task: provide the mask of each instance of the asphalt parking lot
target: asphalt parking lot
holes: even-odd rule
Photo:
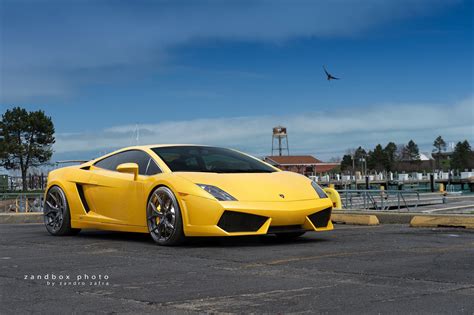
[[[34,312],[49,313],[91,312],[98,313],[227,313],[443,313],[474,313],[474,232],[463,229],[416,229],[401,225],[385,225],[370,227],[337,225],[334,232],[310,233],[298,240],[282,242],[271,236],[259,237],[195,239],[185,246],[170,248],[156,246],[147,235],[109,232],[84,232],[74,237],[53,237],[48,235],[42,225],[36,224],[0,225],[1,302],[0,309],[1,314]]]

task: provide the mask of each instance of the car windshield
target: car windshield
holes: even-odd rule
[[[275,172],[275,169],[256,159],[232,150],[223,148],[199,146],[173,146],[169,147],[158,147],[152,149],[166,164],[173,172],[203,172],[226,173],[266,173]]]

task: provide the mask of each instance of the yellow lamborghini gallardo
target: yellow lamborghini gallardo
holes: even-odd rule
[[[322,189],[308,178],[295,173],[282,171],[258,159],[235,150],[209,146],[187,145],[149,145],[125,148],[80,165],[62,168],[50,172],[44,200],[44,220],[47,230],[53,235],[69,235],[77,233],[82,229],[98,229],[148,233],[159,245],[177,245],[187,237],[198,236],[228,236],[274,234],[280,237],[297,237],[308,231],[324,231],[333,229],[330,217],[333,204]]]

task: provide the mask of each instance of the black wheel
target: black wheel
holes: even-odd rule
[[[75,229],[71,228],[70,213],[66,197],[63,191],[60,187],[56,186],[52,186],[48,191],[46,196],[43,209],[44,215],[44,221],[47,231],[52,235],[57,236],[74,235],[80,232],[80,229]]]
[[[181,213],[179,205],[175,196],[169,188],[162,186],[155,189],[150,196],[147,207],[147,220],[149,232],[154,241],[160,245],[171,246],[181,244],[185,239]]]
[[[293,239],[301,236],[305,234],[307,232],[290,232],[288,233],[279,233],[275,234],[278,238],[283,239]]]

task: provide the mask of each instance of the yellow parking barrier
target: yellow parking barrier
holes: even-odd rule
[[[443,183],[440,183],[439,186],[439,192],[444,193],[445,191],[445,187]]]
[[[325,188],[323,189],[328,196],[331,200],[333,204],[333,208],[336,209],[341,209],[342,207],[341,199],[339,193],[333,188]]]

